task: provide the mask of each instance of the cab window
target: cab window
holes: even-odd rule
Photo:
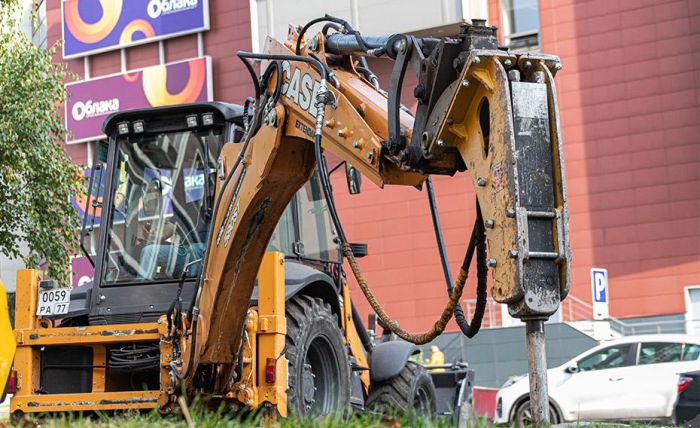
[[[290,203],[285,209],[272,235],[267,247],[266,251],[277,251],[285,253],[287,255],[293,255],[293,244],[295,240],[295,236],[293,222],[294,220],[292,211],[294,207],[294,203]]]
[[[598,370],[622,367],[631,365],[629,355],[634,344],[623,344],[606,348],[605,348],[579,360],[577,364],[580,371],[587,371]]]
[[[297,194],[298,206],[300,241],[304,247],[303,256],[310,259],[334,262],[338,262],[340,255],[337,240],[337,234],[332,224],[318,174],[314,173],[311,178]]]
[[[216,159],[220,144],[220,130],[165,133],[117,140],[116,168],[114,174],[112,209],[106,225],[108,229],[106,258],[102,284],[112,285],[151,280],[177,280],[184,274],[188,277],[197,277],[201,265],[191,266],[184,272],[185,267],[203,257],[209,230],[211,216],[209,212],[213,195]]]

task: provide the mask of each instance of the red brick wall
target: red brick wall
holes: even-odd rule
[[[612,1],[585,2],[542,0],[540,4],[542,50],[560,55],[564,68],[558,79],[571,215],[574,293],[588,299],[589,270],[591,266],[607,267],[610,276],[611,314],[615,316],[636,316],[684,312],[683,287],[700,284],[700,112],[700,4],[695,0],[618,2]]]
[[[235,56],[237,50],[251,50],[251,30],[249,4],[248,0],[209,0],[210,30],[204,33],[203,39],[204,45],[203,53],[212,57],[213,92],[216,100],[241,103],[252,91],[250,79],[241,62]],[[165,62],[171,62],[197,57],[197,35],[193,34],[163,41],[165,49]],[[126,48],[127,69],[135,69],[159,63],[158,42],[143,45]],[[95,55],[89,57],[91,78],[122,71],[119,50]],[[47,33],[49,46],[61,39],[61,0],[47,0]],[[88,161],[86,144],[66,145],[66,151],[76,162],[84,164]],[[84,60],[80,58],[67,61],[69,69],[81,79],[84,77]],[[56,61],[62,60],[59,48]]]
[[[572,294],[590,302],[590,267],[607,267],[610,277],[611,315],[618,317],[647,316],[684,312],[683,288],[690,285],[700,285],[700,109],[700,3],[693,0],[671,1],[608,1],[540,0],[542,51],[560,55],[564,67],[557,78],[571,215],[572,267]],[[349,197],[343,183],[337,182],[338,204],[350,239],[369,243],[370,256],[360,262],[367,278],[389,313],[410,330],[426,330],[438,316],[446,300],[425,194],[413,189],[390,188],[380,191],[367,182],[361,195]],[[440,177],[435,180],[445,236],[453,272],[457,269],[474,216],[471,186],[465,177],[454,179]],[[489,25],[499,25],[499,0],[489,0]],[[358,289],[353,290],[357,304],[363,315],[369,310]],[[465,298],[474,297],[472,283]]]

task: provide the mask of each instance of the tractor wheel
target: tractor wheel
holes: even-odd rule
[[[289,388],[287,392],[289,412],[299,416],[316,416],[345,410],[348,405],[351,388],[349,359],[337,318],[332,312],[329,305],[321,299],[300,295],[289,300],[286,305],[287,326],[286,347],[286,357],[289,362],[288,371]]]
[[[388,380],[371,384],[368,399],[368,407],[373,410],[393,414],[412,414],[419,417],[430,417],[436,413],[436,401],[435,388],[431,378],[424,367],[413,362],[409,361],[399,374]]]

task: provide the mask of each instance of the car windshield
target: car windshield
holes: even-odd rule
[[[219,130],[191,131],[167,133],[117,140],[116,168],[114,172],[113,205],[108,223],[107,246],[103,283],[109,285],[148,280],[171,280],[180,278],[187,264],[201,258],[205,249],[211,216],[210,209],[214,189],[215,165],[221,139]],[[193,265],[187,271],[187,277],[197,276],[200,265]]]

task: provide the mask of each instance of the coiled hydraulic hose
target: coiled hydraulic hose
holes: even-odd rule
[[[318,97],[315,101],[317,109],[315,133],[314,138],[314,151],[322,187],[327,203],[330,216],[339,238],[343,254],[347,258],[352,271],[365,297],[382,322],[395,334],[405,340],[417,344],[424,344],[431,341],[443,332],[454,312],[458,301],[461,297],[467,277],[467,269],[461,269],[451,291],[449,300],[440,317],[429,331],[421,334],[413,334],[401,328],[395,321],[391,319],[378,302],[369,288],[360,271],[350,245],[347,240],[336,210],[328,173],[324,160],[321,147],[322,127],[325,113],[326,93],[326,83],[329,77],[333,78],[332,72],[323,64],[314,58],[295,55],[256,54],[239,52],[238,56],[244,58],[270,60],[284,60],[305,62],[316,68],[322,78]]]

